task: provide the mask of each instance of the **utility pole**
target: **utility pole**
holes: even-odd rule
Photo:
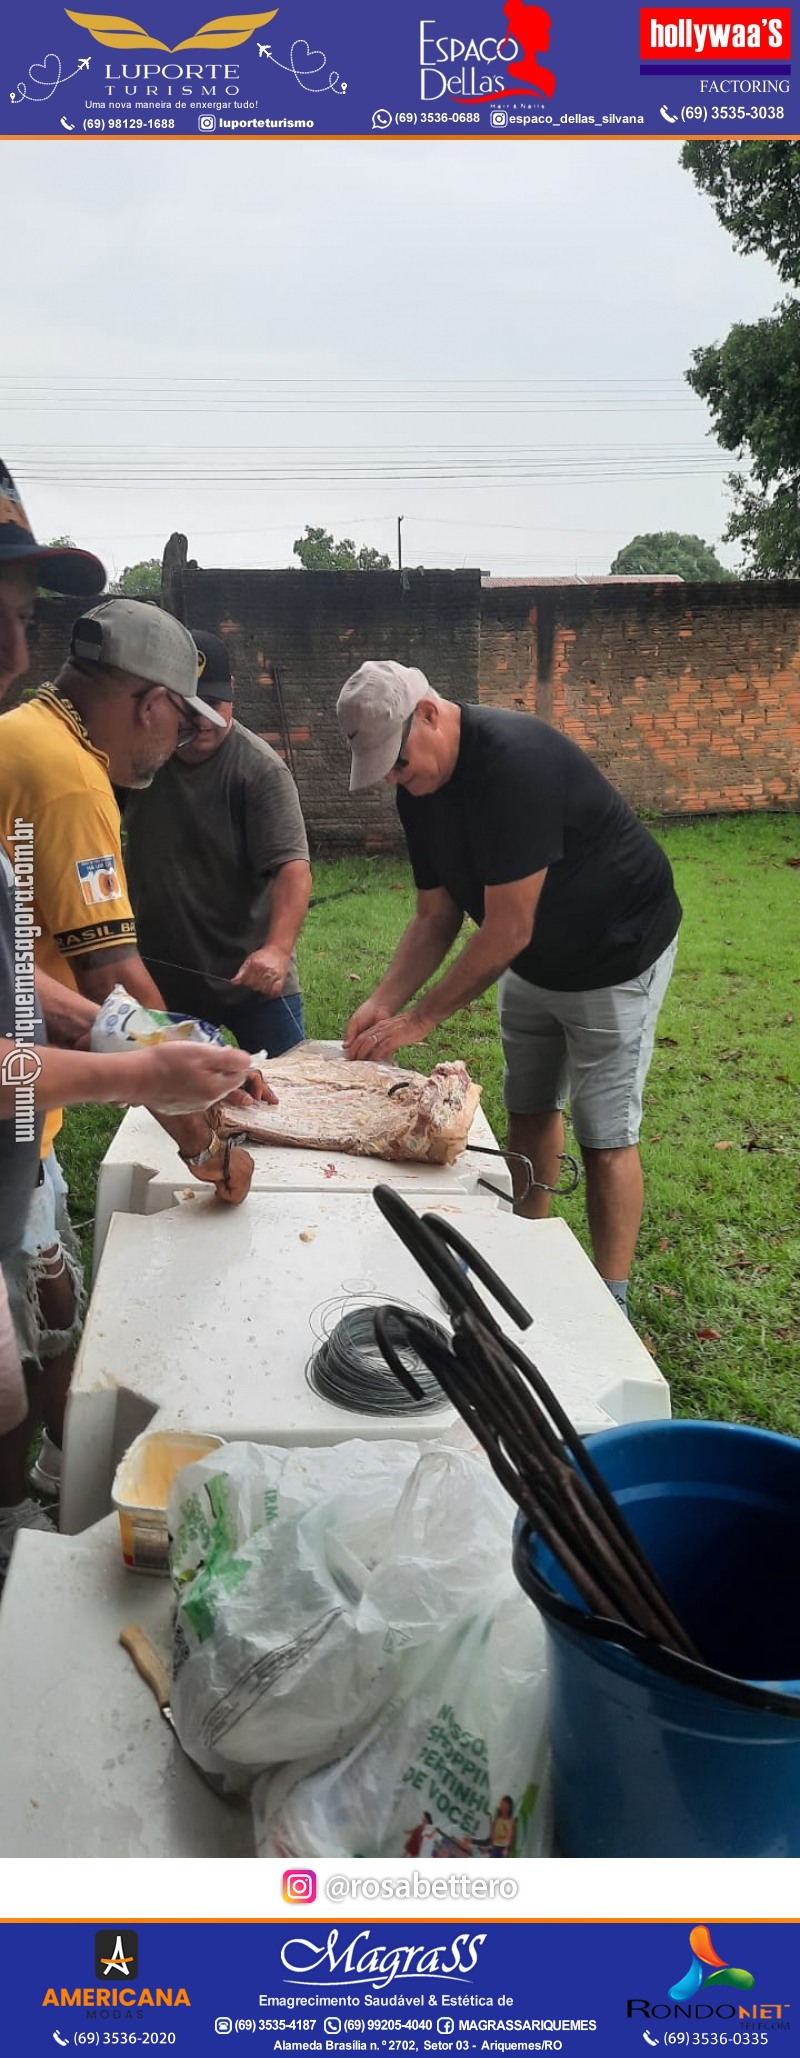
[[[402,546],[401,529],[404,518],[402,515],[397,518],[397,545],[398,571],[402,572]]]

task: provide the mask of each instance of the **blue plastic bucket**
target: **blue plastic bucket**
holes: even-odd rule
[[[642,1544],[678,1616],[706,1661],[701,1666],[672,1655],[618,1624],[596,1622],[542,1540],[520,1516],[514,1532],[514,1571],[543,1614],[548,1632],[551,1736],[557,1845],[562,1856],[800,1856],[800,1441],[732,1425],[666,1421],[606,1431],[586,1443]]]

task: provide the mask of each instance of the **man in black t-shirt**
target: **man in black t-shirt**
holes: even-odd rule
[[[389,662],[363,664],[341,691],[336,712],[352,752],[351,791],[384,781],[394,786],[417,889],[417,909],[381,982],[348,1022],[344,1043],[350,1059],[389,1059],[399,1047],[414,1044],[498,980],[510,1150],[528,1157],[545,1186],[556,1185],[566,1099],[584,1161],[589,1225],[596,1265],[623,1309],[644,1199],[638,1142],[643,1086],[652,1053],[657,1017],[674,962],[681,912],[666,855],[618,793],[576,745],[538,718],[487,707],[458,705],[435,694],[420,671]],[[467,915],[478,925],[449,970],[422,993],[444,961]],[[536,1219],[548,1213],[549,1195],[539,1188],[516,1203],[517,1211]]]

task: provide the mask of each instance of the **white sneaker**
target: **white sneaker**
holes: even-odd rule
[[[0,1588],[5,1579],[16,1535],[22,1528],[56,1534],[56,1525],[35,1500],[26,1499],[10,1507],[0,1507]]]
[[[47,1432],[43,1430],[40,1448],[28,1474],[29,1483],[39,1492],[56,1499],[60,1495],[62,1464],[62,1452],[49,1436]]]

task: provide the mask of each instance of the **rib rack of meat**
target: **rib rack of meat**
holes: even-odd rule
[[[221,1104],[215,1111],[215,1125],[223,1136],[238,1132],[253,1141],[298,1148],[314,1148],[383,1159],[452,1163],[464,1149],[481,1093],[461,1061],[436,1065],[429,1077],[403,1068],[316,1055],[301,1045],[284,1056],[262,1063],[260,1070],[278,1097],[278,1105],[257,1104],[245,1111]]]

